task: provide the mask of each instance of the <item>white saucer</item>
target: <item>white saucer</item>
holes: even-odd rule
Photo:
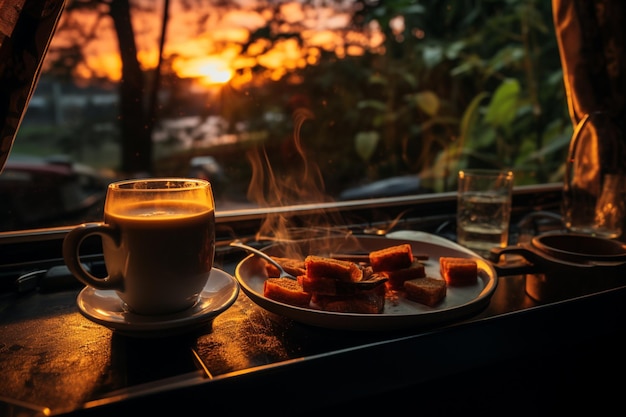
[[[128,311],[123,302],[114,290],[100,290],[90,287],[86,287],[78,294],[77,303],[80,312],[88,319],[122,334],[139,337],[163,337],[188,331],[211,322],[218,315],[230,307],[236,301],[239,291],[239,286],[234,277],[219,269],[213,268],[206,285],[200,295],[197,304],[182,312],[167,315],[153,316],[141,315]]]

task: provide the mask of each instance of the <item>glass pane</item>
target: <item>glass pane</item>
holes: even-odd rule
[[[100,219],[106,184],[113,180],[142,176],[204,176],[213,182],[217,211],[455,191],[457,170],[468,167],[507,167],[515,170],[516,186],[560,181],[571,129],[564,96],[562,75],[549,2],[459,2],[386,0],[286,1],[227,1],[217,2],[173,0],[169,2],[114,0],[110,2],[68,2],[45,62],[44,70],[0,179],[0,231],[56,226]]]

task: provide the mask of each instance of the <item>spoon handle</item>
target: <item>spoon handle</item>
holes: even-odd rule
[[[233,241],[228,245],[240,248],[252,253],[262,258],[273,265],[279,270],[282,277],[290,278],[296,280],[297,278],[285,271],[283,267],[270,256],[267,254],[257,249],[242,243],[239,241]]]

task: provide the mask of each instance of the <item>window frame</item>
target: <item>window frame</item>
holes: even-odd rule
[[[364,200],[242,210],[220,211],[218,206],[216,213],[216,264],[231,255],[234,250],[227,245],[233,240],[238,239],[251,242],[258,246],[268,245],[272,242],[266,239],[257,240],[257,235],[268,216],[281,215],[288,219],[289,227],[298,228],[312,227],[322,213],[335,214],[342,219],[341,224],[315,226],[322,230],[335,229],[356,235],[369,234],[385,235],[385,231],[402,230],[416,230],[439,234],[444,226],[448,228],[448,237],[454,239],[454,223],[456,208],[456,192],[442,193]],[[67,232],[76,225],[59,227],[5,232],[0,232],[0,293],[8,291],[21,291],[17,279],[24,274],[64,264],[62,256],[62,243]],[[559,213],[563,189],[561,183],[550,183],[539,185],[514,187],[511,227],[515,228],[518,222],[528,213],[540,211]],[[81,255],[86,262],[101,262],[102,255],[98,238],[84,242]]]

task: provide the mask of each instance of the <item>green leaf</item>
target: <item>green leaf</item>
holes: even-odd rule
[[[415,99],[418,107],[427,114],[432,117],[436,115],[440,108],[440,101],[437,95],[432,91],[426,91],[415,94]]]
[[[445,54],[447,59],[452,60],[458,59],[466,46],[466,42],[462,40],[458,41],[452,42],[447,48]]]
[[[462,117],[460,128],[460,141],[462,145],[465,142],[467,138],[471,136],[471,133],[478,119],[479,111],[481,102],[487,97],[489,96],[489,92],[481,92],[473,98],[467,108],[466,108]]]
[[[382,111],[386,110],[387,107],[385,103],[381,101],[377,100],[361,100],[357,102],[357,108],[360,109],[364,109],[369,108],[378,110]]]
[[[412,72],[402,72],[401,71],[400,76],[405,82],[412,87],[417,87],[418,83],[418,80]]]
[[[524,48],[512,45],[508,45],[508,46],[498,51],[488,62],[486,68],[487,74],[495,74],[510,66],[515,65],[523,60],[526,54]]]
[[[425,47],[424,48],[422,57],[427,68],[433,68],[442,62],[444,55],[443,49],[438,45],[430,45]]]
[[[515,119],[521,88],[518,80],[512,79],[507,79],[501,83],[499,87],[495,91],[487,110],[484,121],[496,127],[508,127],[513,121]]]
[[[357,153],[363,161],[368,162],[373,154],[379,141],[380,137],[378,132],[372,131],[366,132],[358,132],[355,139],[355,148]]]
[[[451,71],[451,75],[458,76],[466,73],[470,73],[474,71],[483,71],[484,63],[482,59],[478,56],[474,54],[469,54],[471,55],[464,56],[462,61],[455,67]]]
[[[368,83],[376,85],[377,84],[384,85],[388,84],[388,82],[387,78],[382,76],[379,74],[375,74],[369,77]]]
[[[473,149],[478,149],[480,154],[480,149],[488,147],[495,143],[498,137],[496,130],[494,127],[485,126],[476,134],[472,136],[471,147]]]

